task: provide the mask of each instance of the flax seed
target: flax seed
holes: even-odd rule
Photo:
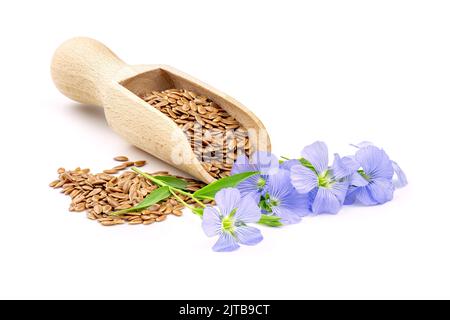
[[[110,169],[102,171],[106,174],[116,174],[118,171],[114,169]]]
[[[95,205],[94,208],[94,212],[97,214],[101,214],[103,211],[103,207],[100,205]]]
[[[48,185],[51,187],[54,187],[59,184],[60,181],[58,180],[56,180],[52,182]]]
[[[158,217],[158,219],[157,217],[155,221],[157,222],[161,222],[165,220],[166,220],[167,216],[166,215],[162,215]]]
[[[117,225],[117,223],[113,221],[101,221],[101,223],[100,221],[101,225],[106,226],[113,226]]]
[[[97,220],[97,218],[94,213],[90,212],[88,213],[87,214],[87,218],[91,220]]]
[[[107,226],[111,226],[127,222],[130,224],[151,224],[157,221],[160,222],[165,220],[167,214],[179,215],[183,207],[173,196],[168,198],[159,204],[156,204],[144,210],[126,213],[118,217],[108,215],[111,213],[120,210],[130,208],[143,200],[146,195],[159,187],[150,181],[139,175],[131,171],[125,171],[119,176],[113,176],[112,174],[104,173],[92,174],[89,169],[77,168],[71,171],[63,170],[59,170],[59,179],[49,183],[52,188],[62,188],[61,192],[71,197],[70,211],[81,212],[86,210],[86,217],[91,220],[96,220],[102,225]],[[178,177],[187,181],[188,185],[187,189],[194,192],[205,185],[195,180]],[[168,171],[153,172],[152,175],[158,175],[169,176]],[[187,100],[183,95],[184,104]],[[182,199],[189,200],[185,197],[181,196]],[[128,165],[126,161],[122,165]],[[133,165],[135,162],[128,161]]]
[[[146,165],[146,161],[144,160],[138,160],[140,161],[135,161],[134,164],[136,167],[141,167]]]
[[[182,216],[182,211],[178,210],[173,210],[172,213],[173,215],[178,216]]]
[[[123,164],[121,165],[115,166],[112,170],[120,171],[125,169],[129,166],[127,164]]]
[[[210,166],[206,165],[212,160],[217,160],[223,164],[231,163],[237,158],[238,152],[243,152],[248,156],[252,151],[249,141],[246,137],[247,131],[240,123],[223,109],[211,100],[204,96],[200,96],[193,92],[181,89],[171,89],[160,92],[152,91],[151,94],[147,93],[143,95],[143,99],[173,120],[181,129],[186,135],[193,149],[194,153],[202,164],[206,171],[210,172],[213,177],[224,177],[230,175],[231,167],[223,166]],[[239,136],[246,139],[239,146],[236,140]],[[237,138],[231,140],[229,136]],[[211,136],[214,131],[215,137]],[[207,146],[207,148],[202,148],[202,146]],[[218,168],[218,170],[210,171]]]

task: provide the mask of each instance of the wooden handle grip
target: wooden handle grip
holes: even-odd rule
[[[109,82],[113,81],[114,77],[125,65],[113,52],[100,42],[89,38],[73,38],[62,44],[56,51],[53,58],[51,69],[53,81],[59,90],[68,97],[76,101],[87,104],[102,106],[104,88]]]

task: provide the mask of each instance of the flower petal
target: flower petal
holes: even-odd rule
[[[312,205],[312,212],[317,214],[326,213],[335,214],[341,209],[342,205],[341,203],[334,193],[329,189],[319,187],[316,196]]]
[[[368,185],[369,183],[360,173],[356,172],[350,178],[350,184],[357,187],[363,187]]]
[[[230,233],[226,232],[222,232],[222,233],[217,241],[213,247],[213,250],[217,252],[229,252],[237,250],[239,246],[235,237],[233,237]]]
[[[259,229],[255,228],[256,227],[245,226],[241,226],[235,229],[235,235],[236,237],[238,242],[245,245],[255,245],[262,241],[263,237]]]
[[[216,207],[211,207],[209,206],[204,209],[202,224],[202,226],[203,230],[208,237],[211,237],[216,235],[220,233],[222,226],[221,218],[220,217],[219,213]]]
[[[359,148],[363,148],[369,146],[373,146],[373,143],[368,141],[363,141],[357,144],[350,144],[350,146],[352,146],[359,149]]]
[[[247,197],[242,198],[237,207],[236,213],[234,217],[236,221],[247,223],[254,223],[258,222],[261,218],[261,210],[258,205],[258,204],[254,199],[254,198],[250,196],[245,196]]]
[[[294,224],[298,223],[301,221],[302,217],[308,214],[308,209],[307,209],[301,213],[298,212],[300,211],[293,211],[291,208],[283,206],[273,207],[272,210],[273,214],[281,218],[281,223],[283,223],[283,225]]]
[[[248,195],[252,195],[252,197],[256,200],[254,201],[259,201],[260,197],[264,190],[264,186],[262,188],[258,186],[258,182],[262,179],[266,180],[267,176],[255,175],[241,182],[237,187],[241,193],[242,198],[243,197]]]
[[[397,177],[394,181],[394,186],[397,188],[401,188],[407,185],[408,183],[407,177],[403,171],[396,162],[392,161],[393,168],[396,176]]]
[[[347,194],[349,186],[348,180],[344,180],[344,181],[335,183],[331,186],[330,190],[342,204],[344,202],[346,194]]]
[[[249,159],[244,155],[243,155],[238,156],[238,157],[233,165],[231,172],[232,175],[240,173],[247,172],[258,171],[256,167],[254,165],[250,164]]]
[[[375,200],[378,204],[382,204],[392,200],[393,198],[394,186],[391,180],[387,179],[385,179],[379,178],[381,179],[376,179],[371,182],[367,187],[368,190],[373,200]]]
[[[334,174],[335,179],[341,179],[343,178],[351,175],[359,169],[360,165],[353,157],[346,157],[340,158],[340,157],[337,153],[335,154],[334,155],[334,162],[332,166],[333,176]]]
[[[355,203],[356,201],[356,192],[357,188],[355,187],[350,187],[347,193],[344,201],[344,205],[351,205]]]
[[[296,165],[291,168],[291,182],[294,187],[299,193],[304,194],[308,193],[313,189],[318,186],[318,177],[311,169],[307,168],[302,165]]]
[[[309,214],[309,198],[307,193],[303,194],[297,193],[291,182],[289,171],[282,169],[276,174],[271,176],[267,186],[266,191],[271,200],[275,200],[279,204],[276,206],[272,206],[272,212],[283,219],[285,224],[299,222],[302,216]],[[308,170],[314,174],[309,168]]]
[[[374,146],[368,146],[358,150],[355,156],[356,160],[360,163],[366,174],[372,179],[381,178],[392,179],[394,172],[393,167],[391,161],[385,151]]]
[[[357,201],[364,205],[365,205],[369,206],[378,204],[372,197],[369,191],[368,186],[364,187],[360,187],[355,190],[355,196]]]
[[[291,211],[297,215],[303,217],[308,215],[311,214],[310,207],[310,199],[308,194],[299,194],[298,192],[294,191],[292,193],[288,195],[285,199],[283,199],[281,207],[289,209]]]
[[[226,188],[221,190],[216,194],[215,199],[216,203],[220,210],[220,214],[223,216],[226,216],[230,214],[237,206],[241,198],[241,195],[239,190],[235,188]]]
[[[264,175],[269,175],[273,174],[277,172],[279,168],[279,162],[278,158],[274,155],[268,152],[264,152],[260,151],[255,153],[251,156],[250,163],[254,164],[257,169],[257,171],[259,171]]]
[[[280,169],[282,169],[290,171],[290,170],[293,166],[301,164],[299,163],[301,162],[297,159],[293,159],[285,161],[280,164]]]
[[[304,158],[310,162],[316,170],[318,174],[324,172],[328,167],[328,149],[325,143],[320,141],[318,141],[304,148],[301,153],[303,158]]]
[[[267,186],[265,191],[272,197],[270,198],[275,198],[280,200],[287,195],[293,190],[293,186],[291,183],[290,171],[282,169],[275,174],[271,176],[269,182],[268,180]],[[312,172],[311,170],[308,171]]]

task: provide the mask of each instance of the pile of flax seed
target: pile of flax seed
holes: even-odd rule
[[[113,159],[123,163],[113,168],[105,170],[101,173],[91,173],[89,169],[77,168],[69,171],[63,168],[58,169],[59,178],[50,183],[50,187],[57,189],[71,198],[70,211],[79,212],[86,212],[88,218],[97,221],[104,226],[113,226],[127,223],[134,225],[142,224],[146,225],[164,221],[169,215],[182,216],[183,205],[172,196],[144,210],[124,214],[120,216],[109,215],[115,211],[131,208],[141,202],[147,195],[159,187],[150,181],[132,171],[126,169],[131,166],[144,166],[146,161],[130,161],[124,156],[120,156]],[[203,187],[204,183],[191,179],[180,177],[188,183],[187,190],[193,192]],[[196,206],[195,202],[187,196],[179,195],[185,202]],[[165,171],[150,173],[156,176],[170,175]]]

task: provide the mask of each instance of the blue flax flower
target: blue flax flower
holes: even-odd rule
[[[349,185],[347,177],[357,170],[358,164],[350,157],[341,158],[336,153],[334,162],[331,168],[328,165],[328,149],[325,143],[318,141],[306,147],[302,151],[302,158],[299,164],[291,167],[291,181],[296,190],[301,194],[308,194],[310,201],[310,210],[314,213],[318,214],[323,213],[337,213],[343,205]]]
[[[308,195],[299,194],[294,188],[291,182],[290,173],[288,170],[281,169],[275,174],[271,176],[267,185],[266,192],[262,197],[260,205],[268,215],[274,215],[280,217],[283,224],[291,224],[300,222],[301,218],[309,214]]]
[[[351,176],[350,183],[350,187],[344,204],[352,204],[356,202],[366,205],[373,205],[382,204],[392,200],[395,187],[404,187],[407,183],[406,176],[397,163],[391,161],[385,151],[367,143],[359,148],[354,158],[358,164],[358,170]],[[393,181],[394,174],[397,174],[397,180]]]
[[[235,188],[224,188],[216,194],[215,199],[217,206],[204,208],[202,227],[206,235],[212,237],[219,234],[219,238],[213,247],[214,251],[224,252],[238,250],[239,244],[250,245],[255,245],[262,241],[263,238],[259,229],[249,226],[248,223],[257,223],[261,217],[261,210],[258,206],[257,202],[250,195],[242,198],[239,190]]]
[[[297,159],[292,159],[284,161],[280,164],[280,169],[284,169],[290,171],[292,167],[299,164],[299,160]]]
[[[270,178],[269,176],[277,172],[279,168],[279,163],[277,157],[267,152],[262,152],[260,151],[253,154],[249,160],[245,155],[239,156],[233,166],[231,173],[232,175],[245,172],[257,171],[261,173],[251,177],[240,183],[237,187],[243,196],[250,195],[258,202],[265,189],[268,181]]]

